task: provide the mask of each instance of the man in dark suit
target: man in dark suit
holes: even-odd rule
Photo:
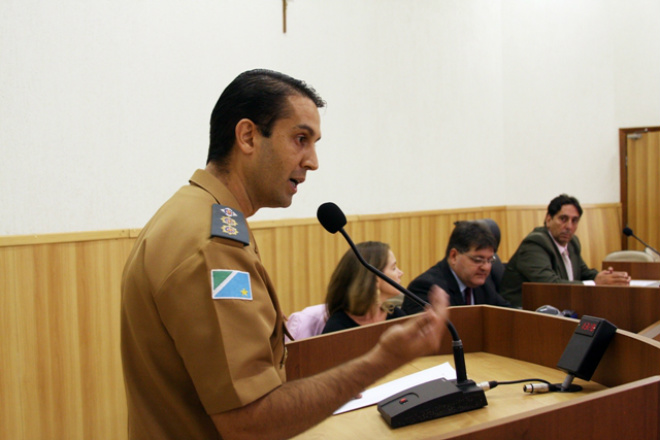
[[[516,307],[522,307],[522,282],[567,283],[588,283],[592,280],[594,284],[629,285],[630,278],[626,272],[615,272],[611,268],[600,272],[596,269],[590,269],[582,259],[580,242],[575,235],[583,210],[575,197],[562,194],[551,201],[548,207],[544,226],[535,228],[522,242],[517,250],[506,266],[499,293]]]
[[[482,304],[510,307],[510,304],[497,293],[492,283],[486,283],[490,273],[496,247],[494,235],[482,223],[474,221],[462,221],[457,223],[450,237],[444,259],[420,275],[411,282],[408,289],[426,301],[427,293],[432,285],[438,285],[449,294],[451,306]],[[403,310],[408,314],[419,313],[423,308],[406,297],[402,306]]]

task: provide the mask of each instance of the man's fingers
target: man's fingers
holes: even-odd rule
[[[436,333],[438,329],[444,325],[448,317],[448,311],[449,301],[447,293],[437,285],[433,285],[429,292],[430,305],[425,312],[426,319],[424,321],[425,327],[429,327],[429,331]]]
[[[449,306],[449,302],[448,295],[443,289],[436,285],[432,285],[429,294],[429,298],[430,302],[434,307],[438,306],[447,308]]]

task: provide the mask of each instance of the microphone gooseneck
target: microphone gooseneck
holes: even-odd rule
[[[629,227],[627,226],[623,228],[623,234],[629,237],[631,236],[636,239],[646,247],[658,255],[660,255],[660,252],[645,242],[640,238],[634,234],[633,230]]]
[[[416,295],[393,280],[376,268],[365,261],[353,241],[343,228],[347,223],[346,217],[340,208],[335,204],[331,202],[327,202],[319,206],[317,213],[317,217],[322,226],[329,232],[333,234],[337,232],[341,233],[362,265],[422,307],[426,307],[430,304]],[[458,384],[466,382],[467,378],[463,345],[454,326],[448,319],[446,325],[452,337],[452,344],[454,356],[454,360]]]

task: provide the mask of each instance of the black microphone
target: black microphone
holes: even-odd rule
[[[467,378],[463,345],[453,324],[447,319],[446,324],[452,336],[452,344],[457,378],[454,382],[441,379],[416,386],[384,400],[378,404],[378,410],[388,423],[394,428],[480,408],[488,404],[483,390],[472,381]],[[319,206],[317,213],[317,217],[322,226],[330,233],[340,232],[344,237],[361,264],[377,276],[382,279],[421,306],[426,307],[428,303],[388,277],[378,269],[366,262],[350,237],[343,228],[347,223],[345,215],[337,205],[331,202],[327,202]]]
[[[632,236],[645,246],[660,256],[660,252],[652,247],[635,235],[632,229],[627,226],[623,229],[623,234],[627,236],[628,237]]]

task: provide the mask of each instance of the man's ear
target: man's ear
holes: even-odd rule
[[[548,221],[552,219],[552,216],[550,214],[546,214],[546,216],[544,222],[544,226],[548,227],[547,226]]]
[[[236,143],[241,151],[246,154],[251,154],[254,150],[256,137],[259,133],[258,128],[254,122],[249,119],[245,118],[238,122],[235,128]]]
[[[452,263],[452,266],[459,252],[458,251],[456,248],[451,248],[448,255],[448,261]]]

